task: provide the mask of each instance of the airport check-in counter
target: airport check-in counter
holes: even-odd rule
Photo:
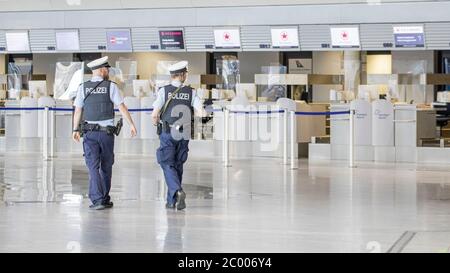
[[[3,139],[5,150],[21,150],[31,152],[40,151],[40,144],[38,136],[38,115],[37,111],[31,110],[8,110],[5,114],[5,138]],[[37,99],[26,97],[20,100],[9,100],[5,102],[5,107],[20,108],[34,108],[38,107],[38,103]]]
[[[73,118],[73,113],[70,111],[55,111],[54,115],[55,117],[55,135],[56,151],[61,152],[70,152],[74,150],[74,146],[77,151],[82,152],[82,145],[77,143],[73,142],[72,138]],[[56,108],[67,109],[73,109],[73,102],[70,100],[56,100],[55,105]]]
[[[436,124],[436,110],[427,108],[419,108],[415,105],[395,105],[395,135],[396,157],[397,161],[407,162],[416,161],[417,157],[416,147],[419,146],[421,139],[433,139],[437,137]]]
[[[356,114],[354,120],[354,139],[355,160],[366,161],[395,162],[416,162],[417,158],[417,149],[421,139],[432,139],[436,138],[436,111],[429,108],[421,108],[416,105],[404,104],[393,104],[385,100],[376,100],[370,103],[361,99],[357,99],[348,104],[333,104],[330,108],[332,112],[339,111],[347,111],[351,109],[356,109]],[[310,145],[310,158],[317,159],[326,159],[347,160],[349,155],[349,115],[338,115],[330,117],[330,144],[314,144]]]

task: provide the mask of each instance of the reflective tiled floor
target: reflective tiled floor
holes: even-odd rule
[[[0,162],[0,252],[270,252],[448,252],[450,245],[450,165],[420,165],[385,163],[359,163],[357,168],[349,170],[345,162],[328,162],[310,163],[306,160],[300,160],[298,169],[293,171],[281,164],[279,159],[268,158],[232,160],[232,167],[224,170],[219,159],[191,158],[185,168],[185,190],[188,194],[187,209],[181,212],[167,211],[164,207],[165,188],[162,173],[152,157],[117,156],[114,168],[112,196],[116,206],[112,210],[88,211],[87,173],[81,156],[61,156],[49,162],[43,162],[38,154],[1,154]]]

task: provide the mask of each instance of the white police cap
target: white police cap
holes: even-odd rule
[[[181,61],[179,62],[174,64],[170,66],[169,65],[169,70],[170,74],[175,74],[184,72],[188,72],[187,71],[188,62],[186,61]]]
[[[92,70],[95,70],[103,67],[107,67],[107,68],[111,67],[108,62],[108,56],[104,56],[104,57],[97,59],[88,63],[87,66],[89,68]]]

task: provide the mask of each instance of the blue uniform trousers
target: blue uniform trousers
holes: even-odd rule
[[[85,161],[89,171],[89,198],[94,205],[108,203],[110,199],[109,193],[111,188],[112,168],[114,161],[114,135],[109,135],[105,132],[97,131],[88,131],[83,137],[83,145]]]
[[[166,183],[168,188],[167,199],[167,203],[171,204],[175,204],[175,195],[177,190],[181,190],[182,188],[183,165],[186,161],[188,157],[188,148],[189,140],[176,140],[172,137],[170,133],[163,132],[159,137],[160,139],[160,146],[157,150],[157,160],[163,170]]]

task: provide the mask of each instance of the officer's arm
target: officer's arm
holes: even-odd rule
[[[123,117],[125,117],[126,120],[131,127],[135,127],[135,125],[128,110],[128,109],[124,103],[121,103],[119,106],[119,110]]]
[[[75,107],[74,117],[73,122],[73,130],[80,130],[79,126],[81,118],[82,112],[82,108],[78,107]]]
[[[158,123],[161,110],[164,106],[165,101],[164,97],[165,98],[164,88],[160,88],[157,94],[157,98],[153,104],[152,119],[152,124],[156,126]]]
[[[157,108],[154,108],[152,112],[152,124],[156,126],[158,124],[159,120],[159,116],[161,109]]]

